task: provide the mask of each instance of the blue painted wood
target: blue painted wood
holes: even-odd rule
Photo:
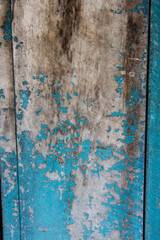
[[[11,1],[7,0],[0,0],[0,63],[0,126],[0,156],[1,166],[0,170],[1,184],[2,208],[3,232],[3,240],[20,240],[20,232],[19,209],[18,187],[17,158],[16,146],[15,125],[15,113],[14,98],[13,75],[12,52],[12,42],[11,19]]]
[[[16,159],[13,167],[16,173],[16,160],[18,156],[19,187],[21,231],[17,232],[17,236],[24,240],[95,239],[105,239],[110,240],[129,239],[138,240],[143,238],[143,200],[144,156],[145,102],[147,43],[148,1],[137,0],[124,4],[125,2],[100,0],[96,1],[58,1],[20,0],[14,2],[13,39],[13,51],[16,103],[17,153],[13,141],[14,151],[10,161]],[[19,194],[15,189],[13,198]],[[17,187],[16,178],[11,178]],[[12,200],[7,194],[7,202]],[[18,225],[14,225],[16,231]],[[14,173],[11,168],[10,174]],[[10,185],[5,188],[10,189]]]
[[[32,1],[20,0],[15,2],[13,27],[16,103],[19,173],[20,184],[21,234],[22,239],[56,240],[63,239],[67,240],[92,239],[130,239],[139,240],[143,238],[143,200],[145,101],[146,73],[148,9],[148,1],[135,0],[128,3],[102,0],[94,1],[87,0],[83,1]]]
[[[148,120],[147,143],[147,163],[146,180],[146,201],[145,238],[147,240],[152,240],[150,239],[159,240],[160,238],[160,25],[158,20],[160,15],[160,0],[152,0],[151,3],[151,25],[150,48],[150,56],[149,79],[148,107]]]

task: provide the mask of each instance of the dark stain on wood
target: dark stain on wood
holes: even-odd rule
[[[58,157],[57,160],[58,158],[58,163],[61,164],[65,163],[64,162],[64,160],[62,158]]]
[[[123,66],[126,73],[124,89],[124,94],[125,104],[127,104],[127,100],[129,100],[133,85],[135,86],[135,91],[139,90],[140,88],[140,83],[139,79],[140,75],[140,66],[142,62],[142,57],[141,36],[143,33],[143,27],[142,18],[140,14],[136,16],[135,13],[130,12],[129,14],[128,12],[127,27],[126,48],[126,54],[124,58],[124,64]],[[128,115],[127,121],[129,126],[133,126],[133,125],[136,120],[137,124],[138,124],[140,120],[140,102],[137,102],[133,110],[132,108],[127,108],[127,117]],[[135,136],[134,143],[131,143],[127,144],[127,152],[130,156],[134,157],[137,151],[139,143],[137,135],[135,131]],[[132,135],[131,130],[132,129],[128,128],[128,132],[127,134],[128,136]],[[136,117],[134,119],[130,118],[131,113],[132,115],[133,113]]]
[[[72,53],[70,49],[70,44],[72,37],[74,31],[78,30],[80,21],[81,3],[81,1],[79,0],[59,0],[58,2],[60,7],[60,11],[59,9],[62,18],[57,27],[59,30],[59,35],[61,39],[61,43],[63,51],[66,54],[69,61],[72,61]]]

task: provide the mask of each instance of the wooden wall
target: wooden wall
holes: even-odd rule
[[[0,53],[2,64],[0,68],[2,89],[0,97],[2,102],[1,107],[1,139],[3,214],[4,240],[46,240],[73,240],[88,239],[107,240],[130,239],[138,240],[143,239],[144,154],[145,142],[145,125],[146,103],[148,24],[148,0],[133,0],[36,0],[0,0],[1,12],[1,42]]]

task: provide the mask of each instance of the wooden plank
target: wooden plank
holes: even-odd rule
[[[142,239],[143,231],[143,189],[144,153],[145,102],[147,39],[148,2],[139,0],[126,2],[122,0],[108,1],[103,0],[93,1],[88,0],[80,1],[20,0],[15,2],[14,9],[13,31],[14,43],[15,83],[16,88],[18,145],[21,210],[21,239],[101,239]]]
[[[146,203],[145,238],[146,240],[153,239],[158,240],[160,235],[160,103],[159,105],[160,99],[160,83],[159,79],[160,71],[160,47],[159,49],[160,41],[160,28],[157,20],[159,16],[160,12],[160,2],[157,0],[151,2],[151,24],[150,47],[150,57],[149,80],[148,107],[148,116],[147,151],[147,163],[146,168],[147,166],[146,177]]]
[[[4,0],[0,0],[0,55],[1,59],[0,70],[1,83],[0,88],[0,148],[1,170],[1,187],[2,203],[3,225],[3,239],[6,240],[10,239],[13,240],[18,240],[20,235],[19,222],[19,208],[18,191],[17,168],[16,144],[15,131],[15,119],[14,96],[13,80],[12,59],[11,36],[11,5],[10,1]]]

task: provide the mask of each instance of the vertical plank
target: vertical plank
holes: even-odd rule
[[[15,78],[18,142],[18,146],[21,210],[22,239],[66,239],[113,239],[142,239],[143,231],[143,204],[144,146],[145,102],[147,40],[148,2],[140,0],[130,1],[119,0],[111,1],[100,0],[96,1],[84,0],[79,1],[47,0],[43,1],[33,0],[28,1],[20,0],[14,3],[13,35]]]
[[[14,98],[13,78],[12,61],[11,35],[11,2],[6,0],[0,0],[0,58],[1,56],[0,73],[1,82],[0,89],[0,148],[1,170],[1,190],[2,200],[3,234],[3,239],[6,240],[10,239],[13,240],[18,240],[20,235],[19,222],[19,205],[18,192],[17,169],[16,142],[15,133],[15,121]]]
[[[160,41],[160,29],[159,24],[157,20],[159,16],[160,12],[160,2],[157,0],[151,2],[151,23],[150,46],[150,57],[149,80],[148,107],[148,122],[147,145],[147,156],[146,187],[146,215],[145,238],[146,240],[153,239],[158,240],[160,236],[160,83],[159,79],[160,71],[160,47],[159,49]]]

